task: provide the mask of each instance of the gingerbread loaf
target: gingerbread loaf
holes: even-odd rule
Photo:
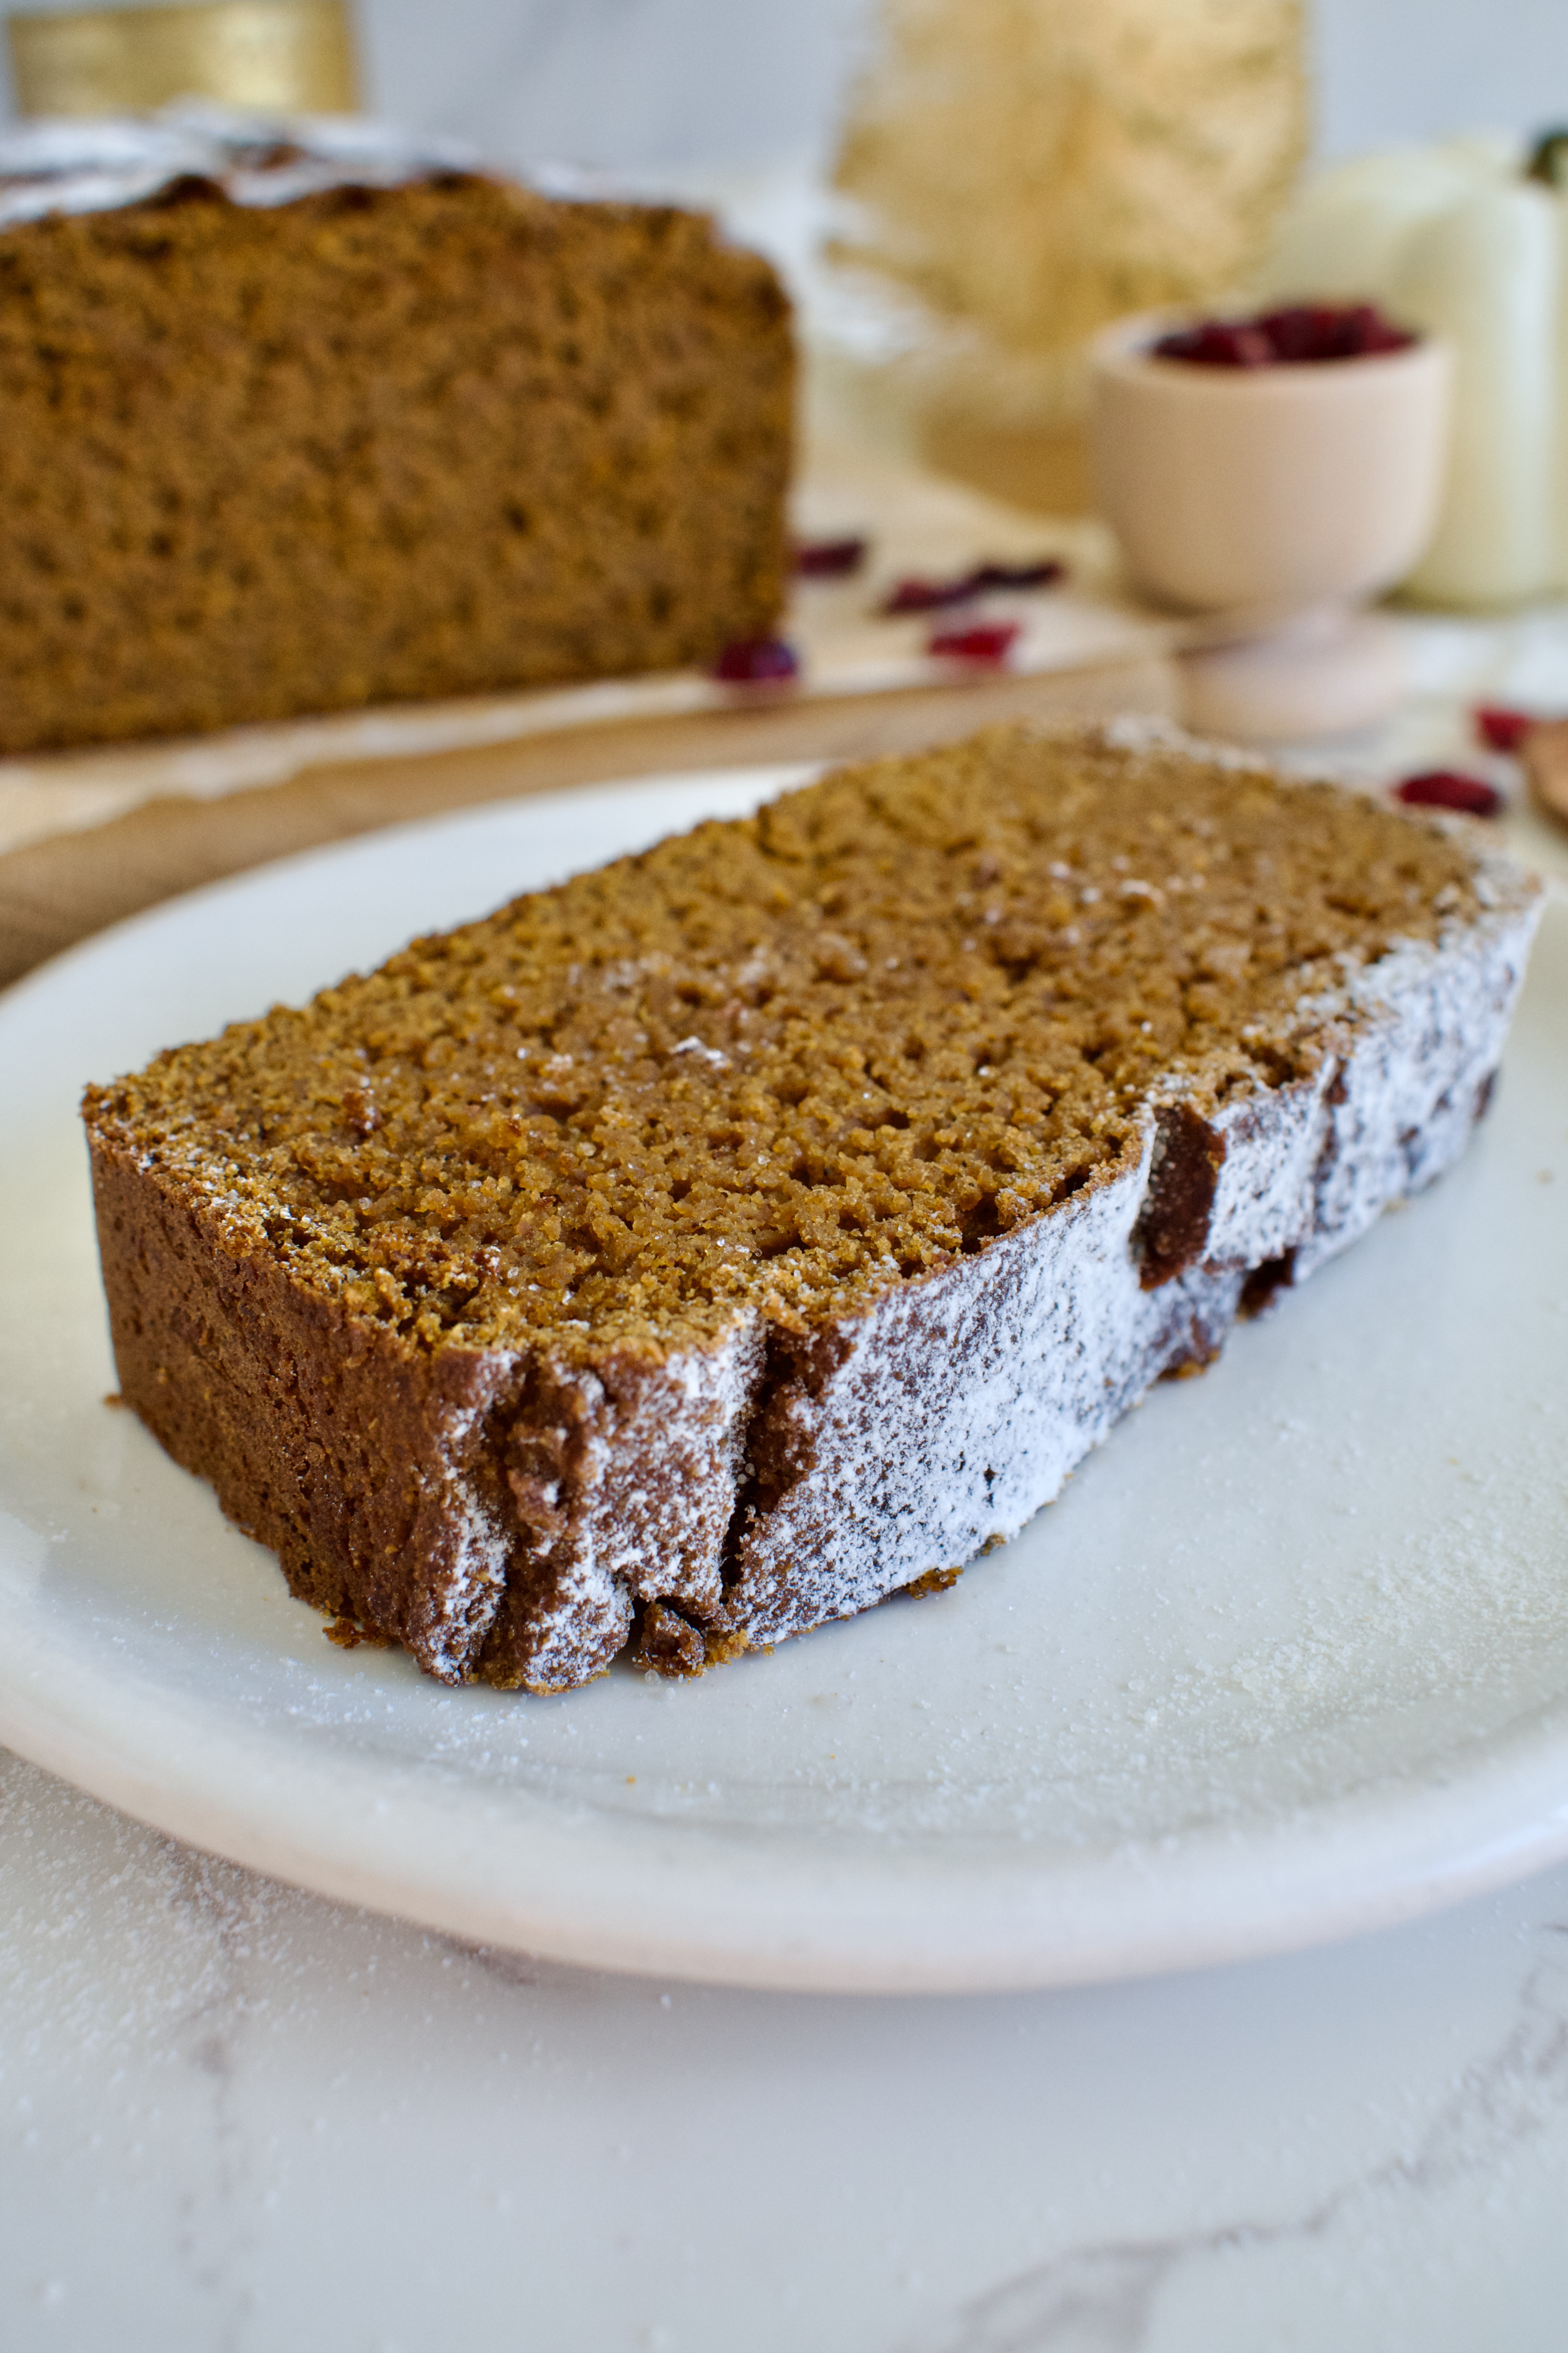
[[[0,754],[706,663],[731,640],[765,635],[784,599],[793,363],[788,304],[768,263],[723,243],[707,218],[666,206],[559,198],[409,153],[365,132],[266,136],[163,122],[10,141],[0,169]]]
[[[102,1261],[122,1393],[176,1461],[212,1482],[228,1514],[277,1551],[292,1591],[349,1626],[405,1645],[433,1675],[553,1692],[580,1683],[625,1651],[657,1667],[689,1671],[942,1577],[1024,1525],[1155,1377],[1210,1359],[1235,1317],[1272,1302],[1458,1155],[1490,1091],[1538,907],[1536,885],[1487,850],[1468,820],[1428,820],[1147,733],[1005,731],[916,758],[865,764],[413,944],[384,965],[87,1094]]]

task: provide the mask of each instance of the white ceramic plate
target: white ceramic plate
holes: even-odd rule
[[[113,1388],[75,1103],[81,1083],[378,958],[404,939],[712,813],[736,813],[797,772],[752,770],[531,800],[348,844],[196,894],[100,938],[0,1001],[0,1103],[6,1106],[0,1231],[0,1735],[18,1750],[155,1825],[279,1876],[476,1938],[584,1962],[752,1984],[845,1989],[974,1989],[1092,1979],[1276,1949],[1391,1921],[1524,1873],[1568,1848],[1568,914],[1550,910],[1493,1115],[1460,1168],[1231,1344],[1205,1379],[1161,1387],[1022,1537],[934,1599],[897,1602],[684,1685],[621,1672],[559,1700],[438,1688],[394,1653],[333,1649],[273,1565],[105,1394]]]

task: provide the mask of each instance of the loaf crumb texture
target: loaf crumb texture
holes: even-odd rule
[[[768,628],[783,602],[792,365],[788,305],[767,263],[721,244],[706,219],[668,207],[560,202],[474,174],[445,173],[394,186],[339,185],[279,206],[238,206],[214,181],[186,177],[139,204],[12,224],[0,243],[0,753],[279,719],[295,713],[679,667]]]

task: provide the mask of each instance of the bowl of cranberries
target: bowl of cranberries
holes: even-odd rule
[[[1326,363],[1344,359],[1370,357],[1410,349],[1421,339],[1388,319],[1373,304],[1306,304],[1280,307],[1241,319],[1208,318],[1163,332],[1149,347],[1154,356],[1196,364],[1246,369]]]
[[[1163,603],[1198,614],[1266,607],[1288,613],[1361,601],[1392,587],[1414,566],[1436,521],[1447,448],[1451,357],[1439,339],[1414,333],[1367,303],[1274,308],[1249,317],[1130,320],[1107,332],[1092,352],[1091,439],[1099,499],[1135,584]]]

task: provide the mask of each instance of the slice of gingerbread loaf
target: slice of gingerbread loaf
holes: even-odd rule
[[[741,821],[710,824],[409,947],[387,963],[87,1095],[101,1252],[122,1391],[176,1461],[212,1481],[229,1515],[276,1550],[295,1594],[410,1651],[434,1675],[552,1692],[582,1683],[623,1651],[683,1671],[844,1615],[956,1567],[1023,1525],[1155,1377],[1212,1356],[1234,1318],[1277,1297],[1458,1155],[1489,1093],[1539,905],[1535,884],[1487,852],[1468,820],[1426,820],[1154,736],[1016,732],[838,771]]]
[[[84,127],[74,139],[14,140],[0,163],[0,754],[705,663],[731,640],[765,635],[784,600],[793,364],[788,303],[769,264],[724,243],[706,218],[667,206],[563,199],[420,158],[367,132],[310,145],[167,124]]]

